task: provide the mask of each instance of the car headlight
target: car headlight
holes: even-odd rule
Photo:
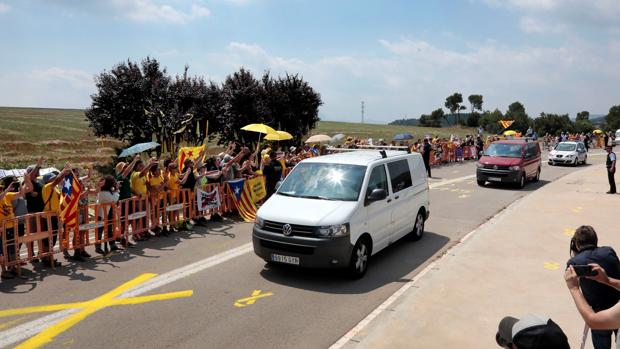
[[[476,166],[479,168],[481,168],[485,166],[481,163],[480,162],[476,162]]]
[[[349,235],[349,223],[345,223],[345,224],[334,225],[330,226],[325,226],[319,227],[318,232],[319,235],[325,237],[339,237]]]
[[[264,227],[264,220],[261,218],[257,216],[256,215],[255,221],[256,222],[254,222],[257,227],[261,229]]]
[[[521,168],[518,166],[511,166],[510,165],[509,170],[514,171],[520,171]]]

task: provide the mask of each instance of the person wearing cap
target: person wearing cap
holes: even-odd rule
[[[567,337],[560,327],[548,317],[540,315],[528,314],[519,319],[509,316],[505,317],[500,321],[496,335],[496,343],[503,348],[514,349],[570,349],[568,342]]]
[[[612,150],[612,146],[607,144],[606,149],[607,153],[606,164],[607,173],[610,189],[606,194],[616,194],[615,176],[616,166],[616,154]]]
[[[570,244],[570,249],[572,256],[567,262],[567,266],[578,265],[587,265],[595,263],[605,269],[608,275],[616,279],[620,279],[620,262],[615,251],[611,247],[605,246],[598,247],[598,238],[596,232],[592,226],[581,226],[576,229]],[[620,292],[613,288],[587,278],[578,279],[581,292],[594,312],[599,312],[610,308],[617,304],[620,299]],[[609,329],[598,330],[593,328],[591,332],[592,343],[596,349],[607,349],[611,348],[611,340],[613,335],[613,331]]]
[[[52,243],[50,247],[48,238],[42,240],[42,252],[46,253],[55,245],[58,237],[58,218],[60,214],[60,191],[57,187],[63,180],[66,175],[70,174],[72,170],[70,164],[66,164],[62,171],[57,175],[50,173],[43,176],[43,183],[42,194],[44,202],[44,212],[52,212],[56,214],[50,218],[52,233]],[[52,265],[53,260],[56,267],[61,265],[61,263],[54,260],[52,255],[44,261],[44,265],[48,267]],[[44,230],[48,230],[47,222],[45,219],[42,225]]]

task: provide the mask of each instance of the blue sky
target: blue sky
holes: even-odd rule
[[[0,105],[19,106],[84,108],[90,104],[89,95],[94,92],[93,76],[128,58],[137,61],[149,55],[158,59],[172,73],[180,73],[186,63],[190,66],[190,73],[220,82],[229,74],[244,66],[258,76],[268,69],[274,74],[299,73],[321,94],[324,102],[319,112],[323,119],[349,121],[360,120],[360,101],[365,100],[367,121],[386,122],[406,116],[415,117],[443,106],[445,97],[454,92],[484,95],[484,108],[505,110],[512,101],[521,101],[532,117],[542,112],[574,114],[582,110],[605,114],[612,105],[620,104],[620,1],[614,0],[438,0],[434,1],[290,0],[0,0]]]

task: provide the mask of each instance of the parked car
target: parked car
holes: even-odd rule
[[[616,145],[620,144],[620,129],[619,129],[617,130],[616,130],[615,134],[615,138],[613,142],[614,145]]]
[[[478,162],[476,175],[478,185],[483,186],[488,182],[495,183],[503,183],[516,184],[519,188],[523,188],[528,180],[538,181],[541,173],[541,151],[538,142],[525,138],[526,139],[504,140],[494,142],[489,145]]]
[[[274,194],[258,210],[253,230],[253,244],[255,253],[269,263],[283,263],[306,267],[330,268],[335,267],[347,268],[353,277],[362,277],[366,271],[370,257],[408,234],[415,241],[423,236],[425,222],[430,216],[429,189],[428,181],[421,155],[416,153],[408,154],[404,152],[360,150],[346,153],[340,153],[307,159],[299,163],[285,179]]]
[[[580,142],[569,141],[567,142],[561,142],[556,145],[553,150],[550,151],[548,155],[548,164],[551,165],[560,164],[564,164],[576,166],[579,164],[586,164],[587,160],[587,152],[584,143]]]

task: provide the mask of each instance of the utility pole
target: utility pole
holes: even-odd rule
[[[364,101],[361,101],[361,122],[363,125],[364,121]]]

